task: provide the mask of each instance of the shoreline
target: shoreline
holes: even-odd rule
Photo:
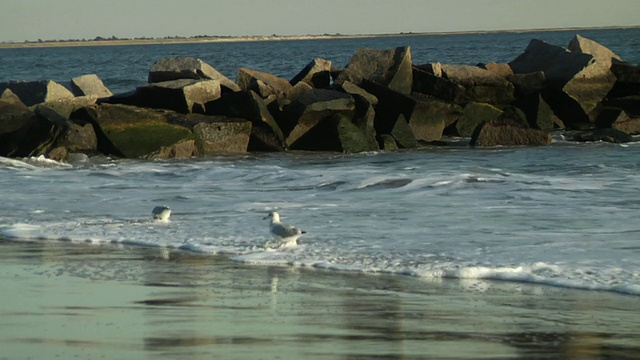
[[[426,282],[404,277],[368,276],[279,267],[242,265],[218,258],[147,249],[89,246],[64,243],[59,244],[6,242],[0,238],[2,278],[6,290],[0,296],[4,304],[0,314],[9,326],[0,327],[3,356],[40,358],[103,357],[131,358],[158,357],[197,357],[204,354],[230,358],[303,358],[310,359],[447,357],[453,359],[472,359],[480,353],[489,358],[564,358],[586,353],[615,358],[638,351],[638,314],[634,310],[635,299],[618,295],[526,285],[510,287],[499,282],[475,281]]]
[[[640,25],[634,26],[579,27],[553,28],[514,29],[504,30],[482,30],[438,32],[410,32],[374,34],[338,34],[308,35],[285,35],[221,36],[192,37],[137,39],[71,40],[32,42],[0,42],[0,49],[23,48],[77,47],[92,46],[113,46],[146,45],[186,44],[209,43],[265,41],[286,41],[319,40],[350,39],[419,36],[435,36],[458,35],[485,34],[537,32],[572,31],[589,30],[607,30],[640,29]]]

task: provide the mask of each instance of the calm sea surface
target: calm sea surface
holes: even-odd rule
[[[0,358],[61,356],[203,358],[222,353],[227,358],[484,358],[640,357],[640,166],[640,145],[574,144],[558,140],[548,147],[477,149],[457,147],[347,155],[311,153],[255,154],[182,161],[142,161],[99,158],[67,165],[39,159],[0,159],[0,278],[3,284]],[[84,73],[97,73],[114,92],[128,91],[145,82],[150,65],[161,56],[196,56],[233,79],[238,67],[248,67],[291,78],[314,57],[325,57],[344,67],[357,47],[390,48],[410,44],[414,63],[435,62],[469,64],[510,61],[519,55],[533,37],[566,46],[575,32],[544,32],[300,41],[26,49],[0,49],[0,81],[50,79],[63,83]],[[630,62],[640,63],[640,30],[581,31],[582,35],[599,41]],[[286,222],[300,226],[308,232],[294,249],[264,249],[270,239],[265,215],[275,208]],[[173,209],[170,223],[152,222],[151,208],[167,204]]]
[[[306,66],[315,57],[330,59],[336,67],[345,66],[356,49],[364,47],[386,49],[402,46],[411,46],[413,62],[419,64],[434,62],[475,65],[479,63],[511,61],[523,52],[532,38],[541,39],[555,45],[568,46],[576,31],[549,32],[504,33],[426,36],[407,36],[355,39],[287,41],[223,43],[146,45],[95,47],[0,49],[0,81],[50,79],[66,84],[74,77],[90,73],[96,73],[114,93],[130,91],[139,85],[146,83],[149,69],[158,58],[174,56],[191,56],[200,58],[231,79],[235,79],[238,67],[245,67],[267,72],[290,79]],[[640,63],[640,29],[622,30],[583,30],[578,33],[610,48],[624,59],[635,64]]]

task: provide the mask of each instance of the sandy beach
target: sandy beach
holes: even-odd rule
[[[562,31],[606,29],[627,29],[636,27],[623,27],[612,26],[608,27],[576,27],[556,28],[522,29],[478,31],[432,32],[412,32],[377,34],[353,34],[291,35],[257,35],[235,36],[208,36],[186,37],[158,38],[119,39],[81,40],[52,40],[16,42],[0,42],[0,48],[31,48],[56,47],[101,46],[146,45],[180,44],[234,42],[273,41],[318,40],[372,38],[407,36],[439,36],[490,33],[505,33]]]
[[[2,240],[0,244],[0,277],[3,284],[0,332],[0,359],[85,358],[163,358],[348,359],[371,358],[385,359],[572,358],[638,358],[640,354],[640,319],[637,297],[532,285],[473,280],[427,281],[409,277],[344,273],[302,268],[254,266],[236,263],[222,257],[190,254],[159,249],[62,243],[15,243]]]
[[[218,36],[196,37],[159,38],[137,39],[116,39],[94,40],[55,41],[0,43],[0,48],[32,48],[55,47],[105,46],[146,45],[179,44],[213,43],[234,42],[271,41],[313,40],[334,39],[349,39],[396,36],[408,36],[412,34],[373,34],[369,35],[306,35],[284,36],[273,35],[269,36]]]
[[[95,46],[112,46],[135,45],[151,45],[174,44],[233,42],[266,41],[295,40],[331,39],[340,38],[360,38],[373,37],[377,35],[318,35],[296,36],[274,36],[261,36],[207,37],[192,37],[188,38],[184,37],[173,38],[151,39],[125,39],[103,40],[54,41],[31,42],[17,43],[0,43],[0,48],[17,48],[60,47]]]

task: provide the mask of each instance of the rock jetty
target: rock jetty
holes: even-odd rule
[[[298,150],[354,153],[368,151],[418,148],[425,145],[444,146],[452,139],[466,138],[472,147],[515,146],[537,146],[550,144],[553,131],[563,131],[570,141],[594,141],[627,142],[640,132],[640,67],[626,62],[603,45],[576,34],[566,48],[533,39],[520,56],[507,64],[488,63],[475,66],[434,63],[414,65],[409,46],[386,50],[358,49],[344,68],[335,68],[329,59],[314,59],[290,81],[255,69],[239,68],[235,82],[198,58],[160,58],[150,69],[147,84],[124,94],[112,94],[96,75],[88,74],[71,79],[69,88],[50,80],[28,82],[16,81],[0,83],[0,156],[9,157],[47,156],[60,161],[75,153],[132,158],[184,158],[209,156],[214,154]]]

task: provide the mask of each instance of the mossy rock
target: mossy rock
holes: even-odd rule
[[[400,115],[395,124],[391,132],[391,134],[400,148],[417,148],[417,140],[411,128],[403,115]]]
[[[462,116],[462,108],[458,105],[447,103],[437,100],[429,100],[427,101],[418,101],[412,110],[411,115],[408,121],[410,127],[416,139],[429,142],[432,141],[437,141],[441,139],[443,134],[444,129],[459,120]]]
[[[352,120],[348,115],[337,113],[323,119],[303,133],[289,149],[296,150],[319,151],[328,151],[350,153],[354,153],[373,150],[378,148],[372,146],[370,141],[362,130],[357,125],[353,124]]]
[[[336,128],[343,152],[348,153],[354,153],[377,150],[377,146],[371,142],[362,129],[355,125],[350,118],[340,114],[336,114],[332,118],[336,125]]]
[[[91,123],[94,128],[98,141],[98,151],[103,153],[121,157],[134,158],[148,156],[160,150],[164,147],[170,146],[184,140],[195,139],[190,127],[170,122],[181,115],[175,112],[166,110],[157,110],[117,104],[99,104],[83,108],[71,114],[71,119],[80,124]]]
[[[160,150],[163,147],[169,146],[183,140],[195,139],[193,133],[185,127],[163,123],[138,123],[134,124],[115,126],[103,126],[102,130],[107,137],[120,152],[127,158],[135,158],[145,156]]]
[[[463,111],[463,115],[456,124],[456,128],[459,136],[466,137],[471,137],[478,126],[487,122],[496,122],[503,113],[503,111],[487,103],[470,102],[470,103],[466,105]]]

